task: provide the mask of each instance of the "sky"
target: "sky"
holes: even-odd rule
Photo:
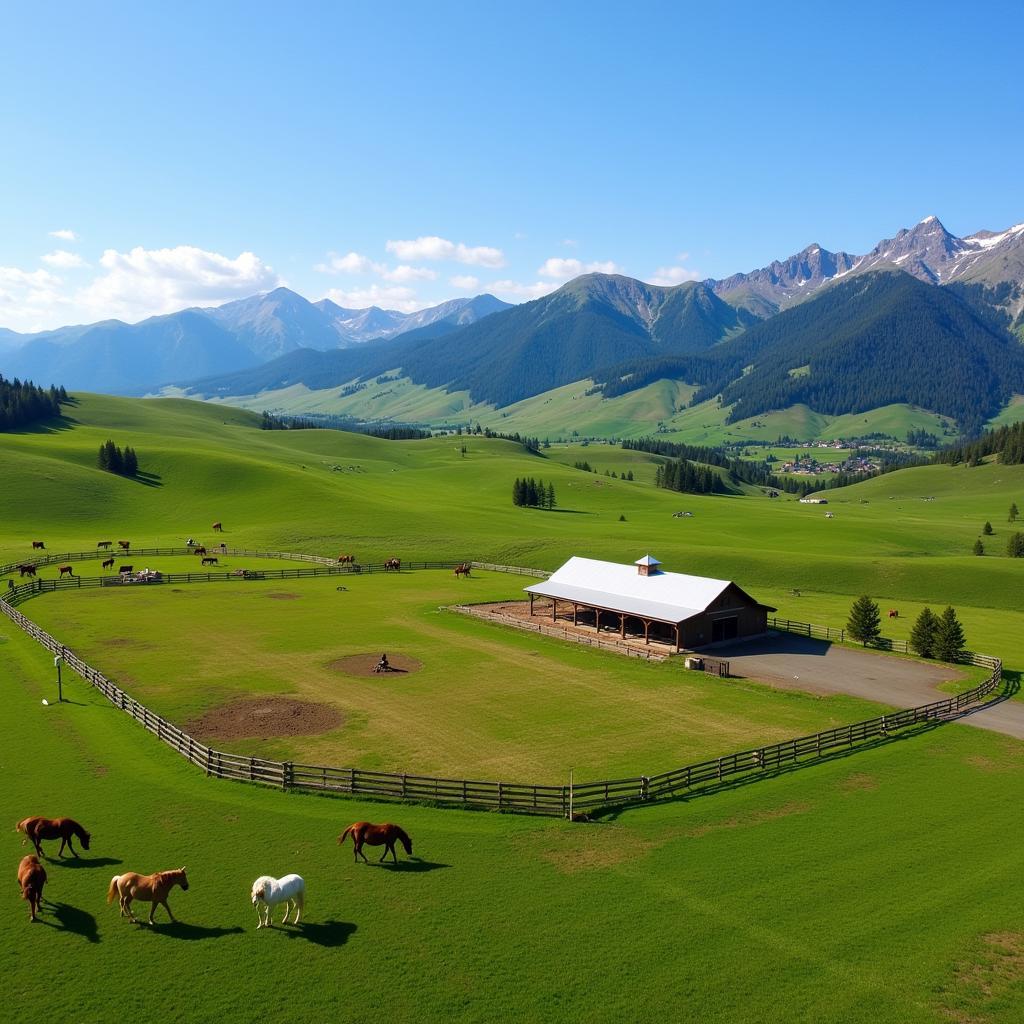
[[[620,272],[662,285],[747,271],[815,244],[859,254],[932,213],[957,235],[1024,222],[1024,90],[1019,66],[1024,3],[874,3],[808,6],[734,2],[387,3],[179,3],[18,4],[0,9],[0,327],[30,331],[115,317],[131,322],[191,305],[212,305],[285,285],[314,300],[327,296],[344,306],[410,310],[485,290],[511,302],[535,298],[586,271]]]

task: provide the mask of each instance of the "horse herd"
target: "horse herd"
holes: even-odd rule
[[[90,849],[91,834],[72,818],[50,819],[36,815],[18,822],[14,831],[25,833],[23,845],[31,840],[36,852],[20,859],[17,877],[22,896],[29,904],[29,920],[35,922],[43,901],[43,888],[49,878],[39,859],[44,857],[40,841],[61,839],[58,857],[62,857],[66,846],[77,860],[72,840],[77,837],[86,852]],[[146,875],[129,871],[112,877],[107,890],[107,904],[118,898],[120,915],[133,923],[139,923],[132,910],[134,900],[150,903],[148,923],[153,926],[156,907],[163,906],[172,922],[176,921],[168,902],[168,895],[176,885],[188,892],[189,884],[185,867]],[[272,926],[271,916],[275,905],[286,904],[281,924],[287,924],[289,913],[294,912],[293,924],[299,924],[304,907],[305,881],[298,874],[288,874],[279,879],[266,875],[260,876],[252,885],[250,897],[258,916],[257,929]],[[400,826],[390,823],[355,822],[336,839],[340,846],[352,835],[355,862],[369,863],[363,851],[364,845],[385,847],[379,862],[383,862],[389,853],[397,865],[396,843],[400,841],[407,855],[412,856],[412,840]]]

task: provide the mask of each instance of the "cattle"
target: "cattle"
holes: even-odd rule
[[[215,565],[219,564],[217,556],[208,556],[202,558],[201,563],[204,566],[211,565]]]
[[[115,561],[114,557],[110,557],[101,563],[101,568],[104,570],[111,568],[114,566]]]
[[[130,547],[130,541],[126,540],[120,540],[117,542],[121,550],[128,551]]]
[[[36,576],[36,565],[22,564],[18,566],[21,577],[28,576]]]
[[[121,576],[130,575],[133,571],[133,565],[120,565],[118,571]]]
[[[113,542],[110,540],[103,541],[97,542],[96,547],[99,549],[108,549],[111,547]]]
[[[199,556],[203,556],[207,554],[207,550],[205,546],[200,546],[193,547],[193,554]]]
[[[45,549],[45,543],[42,541],[31,541],[32,550]]]
[[[222,523],[219,521],[212,523],[211,530],[218,532],[222,532],[223,528]]]

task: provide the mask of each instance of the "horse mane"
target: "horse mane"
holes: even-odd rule
[[[411,845],[411,840],[408,834],[400,826],[394,825],[394,827],[405,848],[407,853],[409,852]]]
[[[84,842],[89,841],[91,838],[90,833],[79,823],[73,819],[68,819],[70,826],[77,836]]]

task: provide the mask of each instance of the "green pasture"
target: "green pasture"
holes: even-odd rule
[[[209,740],[216,747],[283,760],[462,778],[560,784],[574,767],[580,780],[647,774],[870,717],[877,709],[854,698],[780,694],[749,680],[723,681],[685,670],[679,659],[654,664],[530,634],[440,610],[455,603],[522,598],[523,577],[487,573],[456,581],[449,571],[358,577],[64,591],[31,600],[23,611],[147,705],[205,739],[195,719],[205,711],[249,695],[285,695],[336,708],[344,722],[330,732],[309,736]],[[415,657],[423,667],[414,673],[357,677],[331,666],[345,656],[383,651]]]
[[[49,878],[41,921],[31,926],[12,880],[22,837],[6,832],[8,882],[0,899],[0,988],[6,1019],[114,1022],[126,1019],[321,1021],[577,1021],[668,1020],[935,1024],[954,1019],[1013,1024],[1024,1010],[1024,981],[1019,970],[1024,894],[1019,867],[1019,807],[1008,795],[1023,763],[1020,743],[954,724],[689,801],[636,809],[595,825],[294,795],[206,778],[72,677],[64,705],[40,705],[54,694],[49,654],[0,619],[3,678],[0,816],[12,823],[32,813],[73,815],[94,833],[91,849],[80,861],[46,861]],[[149,872],[185,865],[191,890],[170,896],[178,925],[132,926],[104,901],[110,877],[126,870]],[[395,869],[353,864],[351,851],[334,843],[343,826],[356,819],[398,820],[414,838],[416,858]],[[308,882],[305,924],[258,932],[247,893],[255,876],[293,871]]]

